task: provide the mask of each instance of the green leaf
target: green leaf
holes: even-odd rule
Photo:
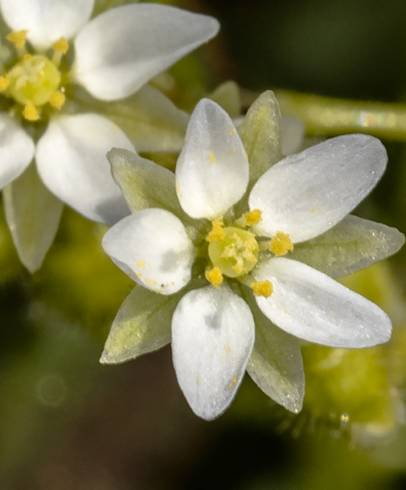
[[[170,99],[154,87],[145,86],[135,94],[121,101],[106,103],[98,101],[78,90],[75,96],[81,111],[95,111],[103,114],[124,130],[133,143],[138,152],[178,152],[182,148],[188,119],[188,115],[176,107]]]
[[[281,149],[281,138],[280,121],[281,117],[279,105],[277,99],[272,91],[266,91],[256,99],[249,109],[244,119],[239,128],[239,131],[247,153],[250,165],[250,182],[252,186],[262,174],[266,172],[273,164],[280,160],[282,156]]]
[[[31,164],[23,174],[3,190],[6,220],[9,228],[18,254],[21,261],[32,274],[40,268],[47,253],[54,240],[60,221],[63,206],[62,202],[52,195],[43,184],[38,175],[35,164]]]
[[[133,212],[148,208],[161,208],[169,210],[177,215],[182,215],[183,211],[180,207],[176,193],[175,184],[175,176],[173,172],[151,161],[141,157],[135,153],[122,149],[112,149],[107,156],[112,166],[112,172],[114,178],[121,188],[129,206]]]
[[[125,300],[121,306],[114,321],[103,352],[100,362],[106,364],[114,364],[137,358],[141,355],[157,350],[169,343],[171,338],[171,318],[178,302],[183,295],[184,291],[169,296],[159,295],[141,287],[136,287]]]
[[[350,274],[395,254],[403,245],[405,241],[404,235],[396,229],[385,225],[350,215],[333,228],[321,236],[309,241],[296,245],[294,251],[289,257],[307,264],[333,277],[340,277]]]
[[[249,304],[254,317],[256,329],[256,337],[253,351],[247,367],[247,371],[253,380],[263,392],[277,403],[294,413],[298,413],[302,410],[305,383],[302,356],[298,340],[279,329],[268,320],[259,309],[251,294],[245,298]]]
[[[241,100],[241,96],[239,88],[237,84],[233,81],[227,81],[218,86],[210,96],[208,97],[220,105],[232,118],[236,118],[240,116],[242,111]]]

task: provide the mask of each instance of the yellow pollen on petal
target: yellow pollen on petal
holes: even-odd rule
[[[273,289],[272,283],[268,280],[264,280],[266,281],[256,281],[252,282],[250,286],[253,292],[256,296],[269,297],[272,295]]]
[[[58,110],[60,110],[64,105],[66,101],[66,97],[64,93],[60,91],[57,91],[52,94],[50,98],[49,103],[52,107]]]
[[[261,221],[262,217],[262,211],[258,209],[255,209],[250,211],[243,214],[236,222],[239,226],[245,227],[249,227],[253,226],[257,224]]]
[[[224,280],[223,275],[219,267],[216,266],[211,269],[207,270],[206,269],[205,276],[207,280],[212,286],[217,287],[221,286]]]
[[[211,164],[213,164],[217,163],[217,159],[216,155],[213,151],[209,151],[208,156],[208,162]]]
[[[34,104],[30,103],[24,106],[23,113],[22,113],[24,118],[28,121],[33,122],[38,121],[40,118],[40,114],[37,108]]]
[[[9,86],[10,84],[10,82],[8,78],[4,76],[0,76],[0,92],[5,92]]]
[[[210,242],[220,241],[220,240],[224,239],[225,234],[224,229],[224,225],[223,220],[222,218],[218,218],[212,221],[212,227],[206,238],[207,241]]]
[[[6,39],[16,47],[19,51],[24,49],[25,47],[27,36],[27,32],[26,30],[23,30],[19,31],[13,31],[9,33],[6,37]]]
[[[274,236],[269,243],[269,249],[274,255],[279,256],[284,256],[289,252],[293,252],[294,246],[288,234],[283,232],[277,232]]]

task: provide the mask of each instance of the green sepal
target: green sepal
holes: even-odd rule
[[[255,344],[247,368],[247,372],[260,389],[274,401],[293,413],[298,413],[302,410],[305,383],[302,356],[299,342],[296,338],[284,332],[272,324],[259,309],[251,293],[247,292],[245,298],[248,302],[255,320]]]
[[[111,164],[113,176],[116,181],[121,188],[124,196],[131,210],[135,212],[148,208],[160,208],[168,210],[179,216],[183,214],[176,193],[174,173],[150,160],[143,158],[137,154],[123,149],[111,149],[107,156]]]
[[[96,112],[107,117],[116,124],[128,135],[138,152],[178,152],[182,148],[188,119],[188,115],[176,107],[170,99],[154,87],[146,85],[135,94],[121,101],[115,101],[108,104],[94,99],[79,89],[74,95],[79,108],[82,112],[87,111]]]
[[[31,164],[25,172],[5,188],[3,192],[6,220],[19,257],[24,266],[33,274],[40,268],[47,253],[53,242],[59,226],[63,205],[43,184],[38,175],[35,164]]]
[[[214,101],[218,104],[228,113],[230,117],[235,118],[240,117],[242,110],[241,96],[239,86],[233,81],[226,81],[217,87],[208,97]]]
[[[144,288],[136,286],[122,304],[114,320],[100,360],[104,364],[118,364],[136,358],[143,354],[150,353],[163,347],[171,341],[171,318],[178,302],[185,293],[184,290],[169,296],[156,294]]]
[[[250,167],[250,187],[254,184],[260,176],[264,174],[270,167],[282,158],[281,145],[281,136],[280,123],[281,115],[278,101],[272,91],[266,91],[258,97],[250,107],[243,121],[239,127],[239,131],[248,156]]]
[[[303,243],[295,245],[295,249],[289,258],[303,262],[333,277],[340,277],[348,275],[396,253],[403,245],[405,241],[404,235],[395,228],[357,217],[349,214],[345,219],[323,235]]]

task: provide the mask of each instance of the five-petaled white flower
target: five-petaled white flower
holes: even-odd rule
[[[104,237],[103,246],[114,262],[140,285],[162,295],[172,295],[186,287],[186,292],[177,304],[172,320],[172,354],[178,382],[193,411],[202,418],[213,419],[224,411],[234,397],[249,362],[255,339],[255,322],[258,312],[282,330],[303,340],[342,348],[363,348],[386,342],[391,336],[391,322],[387,315],[373,303],[348,289],[325,274],[299,261],[286,257],[295,245],[321,235],[345,218],[372,189],[383,174],[387,161],[386,148],[375,138],[359,134],[336,137],[280,161],[264,173],[251,189],[249,183],[249,163],[241,140],[229,116],[215,103],[206,99],[197,104],[189,122],[185,143],[176,166],[176,192],[180,207],[171,206],[175,213],[156,208],[145,209],[125,218],[112,227]],[[207,283],[193,289],[189,283],[195,274]],[[162,193],[162,202],[175,191],[167,186]],[[134,158],[133,165],[148,166],[146,160]],[[253,368],[254,380],[261,384]]]
[[[0,115],[0,189],[18,177],[32,161],[36,161],[39,174],[46,187],[61,200],[92,220],[111,223],[129,213],[117,184],[113,181],[105,153],[113,146],[133,149],[132,143],[123,130],[106,117],[93,113],[77,114],[77,106],[68,107],[70,93],[74,85],[83,87],[96,99],[108,102],[125,98],[135,93],[151,79],[188,53],[214,36],[218,30],[218,22],[211,17],[190,13],[177,8],[151,4],[132,4],[112,9],[90,20],[95,0],[0,0],[2,18],[13,31],[6,38],[14,46],[15,56],[6,62],[0,78],[0,89],[4,110]],[[35,132],[39,142],[35,145],[32,136]],[[71,38],[74,46],[73,54],[69,51]],[[57,114],[64,106],[67,114]]]

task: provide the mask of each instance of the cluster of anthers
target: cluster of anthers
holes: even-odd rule
[[[284,256],[293,250],[293,244],[288,234],[281,232],[276,233],[271,240],[259,237],[255,234],[254,227],[261,221],[262,213],[258,208],[245,213],[238,219],[225,226],[223,218],[218,218],[212,221],[212,227],[206,238],[208,244],[208,255],[212,265],[206,269],[205,276],[208,282],[215,287],[221,286],[224,281],[224,276],[232,279],[236,279],[252,289],[253,293],[258,296],[270,297],[274,288],[270,280],[256,281],[249,275],[261,258],[268,258],[271,254],[275,256]]]
[[[50,56],[43,54],[30,54],[27,49],[27,30],[12,31],[6,38],[15,47],[17,54],[17,60],[6,73],[0,76],[0,94],[12,99],[19,105],[23,106],[22,115],[25,120],[32,122],[38,121],[44,108],[47,104],[55,110],[59,110],[64,106],[66,98],[64,85],[66,81],[60,67],[62,59],[67,53],[69,49],[69,42],[62,37],[52,45]]]

